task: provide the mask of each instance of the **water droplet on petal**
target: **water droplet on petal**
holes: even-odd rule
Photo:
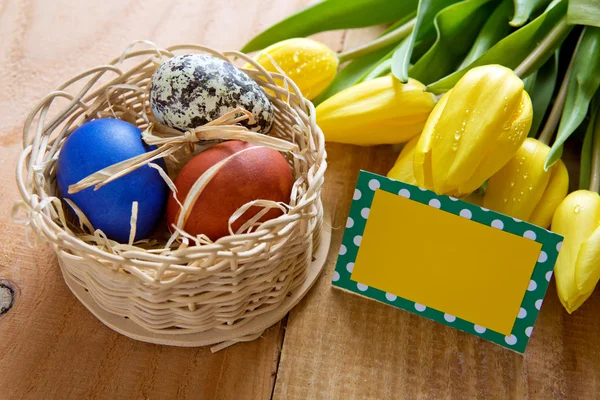
[[[575,215],[576,214],[578,214],[581,210],[581,209],[580,205],[576,205],[574,208]]]

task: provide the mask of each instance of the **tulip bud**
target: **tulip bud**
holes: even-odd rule
[[[313,99],[323,92],[335,78],[339,62],[336,53],[324,44],[314,40],[303,38],[295,38],[279,42],[268,47],[261,52],[256,61],[270,72],[279,72],[272,61],[291,79],[292,79],[306,98]]]
[[[410,79],[405,85],[392,76],[384,76],[355,85],[336,94],[319,105],[316,109],[317,123],[324,133],[326,141],[360,145],[371,145],[404,143],[416,136],[421,132],[429,114],[435,105],[435,97],[430,93],[425,92],[425,86],[420,82]]]
[[[401,181],[412,185],[416,185],[416,181],[414,174],[413,162],[416,145],[418,141],[418,137],[415,137],[405,144],[394,165],[387,175],[387,177]]]
[[[489,179],[484,201],[485,207],[545,228],[549,227],[555,210],[568,193],[568,173],[565,164],[560,159],[548,172],[544,168],[544,164],[551,147],[533,138],[527,138],[510,161]]]
[[[435,107],[428,119],[415,151],[415,176],[420,186],[433,190],[439,194],[446,194],[460,197],[473,192],[510,160],[526,138],[531,126],[532,116],[531,100],[525,90],[522,80],[511,70],[499,65],[488,65],[471,69],[457,83],[454,88],[444,95]]]
[[[568,195],[556,209],[552,222],[552,230],[564,236],[564,240],[555,267],[555,275],[558,297],[567,311],[571,313],[581,306],[591,294],[600,276],[600,228],[600,197],[597,193],[585,190],[579,190]]]

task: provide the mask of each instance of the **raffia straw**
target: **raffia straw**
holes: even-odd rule
[[[142,134],[143,140],[150,145],[160,145],[160,147],[154,150],[112,165],[94,173],[76,183],[69,186],[68,193],[73,194],[93,186],[95,190],[151,162],[171,155],[182,149],[187,144],[218,139],[225,140],[241,140],[275,149],[279,151],[293,151],[298,149],[297,145],[280,139],[253,132],[242,126],[230,124],[232,122],[236,123],[252,117],[250,113],[242,109],[235,109],[212,121],[205,125],[183,133],[179,136],[174,136],[166,138],[154,136],[152,132],[152,124]],[[241,113],[243,117],[237,117]]]

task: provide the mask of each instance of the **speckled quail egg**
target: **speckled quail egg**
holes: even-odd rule
[[[253,115],[255,120],[252,124],[247,120],[240,123],[252,131],[267,133],[272,127],[274,116],[274,109],[262,88],[244,72],[226,61],[209,55],[189,54],[174,57],[162,63],[153,75],[150,90],[150,107],[156,118],[163,124],[183,131],[203,125],[238,107],[245,109]]]

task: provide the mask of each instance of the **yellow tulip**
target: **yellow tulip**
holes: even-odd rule
[[[558,297],[567,311],[571,313],[581,306],[593,291],[600,277],[600,197],[597,193],[585,190],[579,190],[568,195],[557,208],[552,221],[552,230],[565,237],[555,267],[555,275]]]
[[[371,145],[404,143],[416,136],[421,132],[427,118],[435,104],[435,97],[430,93],[425,92],[425,86],[420,82],[410,79],[405,85],[391,75],[363,82],[339,92],[322,103],[316,109],[317,123],[324,133],[326,141],[360,145]]]
[[[510,160],[526,138],[531,126],[532,116],[532,107],[530,98],[524,89],[522,80],[510,69],[497,65],[488,65],[471,69],[457,83],[454,88],[442,97],[427,120],[415,152],[415,176],[420,186],[430,189],[439,194],[446,194],[460,197],[473,192]]]
[[[335,78],[339,62],[336,53],[324,44],[314,40],[303,38],[295,38],[279,42],[268,47],[261,52],[255,60],[270,72],[279,72],[277,68],[273,65],[273,61],[295,83],[306,98],[313,99],[323,92]],[[246,68],[251,67],[247,63]]]
[[[549,228],[555,210],[567,195],[569,180],[567,169],[561,159],[548,172],[544,168],[544,164],[551,147],[533,138],[527,138],[511,160],[489,179],[484,201],[485,207],[519,219],[527,221],[544,228]]]
[[[482,207],[484,206],[484,197],[483,195],[476,192],[474,192],[464,197],[462,197],[459,199],[467,202]]]
[[[416,185],[416,180],[414,176],[413,162],[415,149],[419,137],[415,137],[405,144],[394,165],[387,175],[387,177],[401,181],[409,184]]]

